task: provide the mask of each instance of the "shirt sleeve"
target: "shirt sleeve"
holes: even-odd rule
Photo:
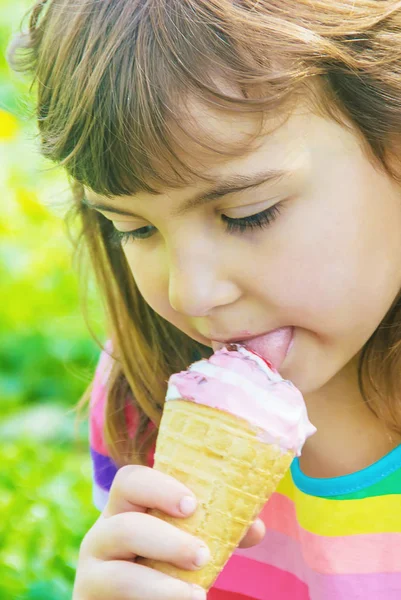
[[[113,364],[111,340],[108,340],[102,352],[95,372],[90,401],[89,420],[89,432],[90,450],[92,462],[93,482],[93,503],[101,512],[107,504],[110,489],[119,467],[110,456],[104,440],[104,426],[107,392],[107,383]],[[133,437],[137,431],[139,419],[138,414],[131,402],[126,402],[125,413],[129,437]],[[152,467],[154,463],[155,444],[153,444],[147,457],[147,465]],[[149,432],[155,427],[153,423],[149,423],[147,430]]]
[[[114,461],[110,457],[105,444],[103,431],[107,392],[107,382],[113,362],[113,360],[109,353],[111,350],[111,341],[106,341],[105,348],[101,353],[95,373],[94,378],[90,401],[89,420],[89,432],[90,452],[92,461],[93,483],[93,500],[94,504],[101,512],[107,504],[110,489],[118,468]]]

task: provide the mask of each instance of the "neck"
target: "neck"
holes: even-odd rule
[[[358,355],[339,373],[324,386],[316,392],[304,395],[310,421],[314,424],[318,431],[305,442],[300,459],[300,467],[304,474],[311,477],[337,477],[363,469],[377,461],[401,443],[401,435],[390,433],[385,426],[371,411],[360,394],[357,377]]]

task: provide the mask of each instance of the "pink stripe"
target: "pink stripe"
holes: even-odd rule
[[[270,562],[270,533],[276,531],[296,541],[301,545],[304,559],[307,565],[317,572],[328,574],[370,573],[391,572],[396,573],[401,570],[400,561],[401,536],[400,532],[365,534],[358,534],[347,536],[319,536],[304,529],[297,523],[294,503],[283,495],[275,493],[264,508],[260,517],[265,521],[268,532],[263,541],[249,550],[249,556],[262,562]]]
[[[112,364],[112,359],[107,353],[102,351],[95,372],[90,402],[89,430],[90,444],[95,451],[106,456],[108,455],[108,451],[104,442],[103,435],[103,429],[105,405],[107,392],[106,387],[107,380]],[[111,344],[109,340],[105,345],[106,350],[111,352]]]
[[[106,352],[101,353],[94,377],[90,403],[89,432],[90,445],[98,453],[108,457],[109,452],[104,440],[104,432],[103,434],[107,394],[107,382],[113,362],[113,360],[107,352],[112,352],[112,345],[109,339],[105,345]],[[128,432],[131,438],[135,435],[139,422],[139,417],[138,412],[131,402],[127,401],[124,408]],[[155,447],[155,443],[150,450],[147,459],[149,466],[153,466]],[[154,429],[155,425],[151,422],[147,426],[146,434]]]
[[[401,551],[396,552],[399,562],[399,571],[394,573],[377,573],[338,575],[318,573],[304,563],[298,542],[279,532],[269,531],[266,536],[269,541],[269,545],[265,544],[263,562],[254,559],[254,552],[257,546],[247,549],[238,549],[227,564],[223,573],[227,570],[223,584],[232,577],[235,581],[236,573],[239,569],[238,562],[230,563],[234,558],[245,561],[242,573],[249,569],[248,565],[253,563],[257,564],[260,571],[257,582],[260,588],[259,595],[249,597],[266,600],[272,598],[276,600],[297,598],[298,588],[287,589],[286,594],[274,596],[260,595],[271,584],[267,575],[273,567],[280,573],[293,573],[293,580],[287,582],[289,586],[294,580],[298,582],[302,580],[308,587],[311,600],[399,600],[401,596]],[[238,591],[245,593],[244,587]],[[220,578],[215,582],[220,584]]]
[[[319,537],[300,528],[300,542],[302,546],[306,563],[315,570],[327,574],[346,574],[350,573],[367,574],[384,572],[389,573],[399,573],[401,569],[401,533],[361,534],[343,537]]]
[[[252,600],[310,600],[307,587],[292,574],[262,563],[240,556],[234,554],[228,562],[223,570],[215,582],[214,588],[228,592],[234,592]],[[229,595],[227,600],[231,600]],[[223,595],[222,600],[225,599]]]
[[[284,495],[277,492],[272,494],[272,495],[267,503],[266,503],[259,516],[265,523],[266,527],[275,529],[293,538],[297,539],[299,526],[296,517],[294,502]]]
[[[234,555],[258,563],[262,569],[266,566],[272,566],[279,570],[287,571],[294,575],[297,579],[305,583],[305,565],[298,542],[287,536],[276,531],[271,530],[266,533],[264,540],[259,544],[247,549],[237,549]]]
[[[213,588],[207,593],[207,600],[249,600],[250,596],[236,593],[229,591],[221,590]]]
[[[103,413],[105,404],[104,400],[104,396],[99,396],[97,401],[95,405],[91,409],[89,424],[89,434],[90,444],[95,451],[106,456],[108,455],[108,451],[104,442],[103,431],[102,431],[104,419],[103,418]]]

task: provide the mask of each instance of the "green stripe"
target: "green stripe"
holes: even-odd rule
[[[359,499],[392,494],[401,494],[401,469],[399,469],[394,472],[380,481],[365,489],[347,494],[335,496],[331,496],[330,499],[337,500],[346,500]]]

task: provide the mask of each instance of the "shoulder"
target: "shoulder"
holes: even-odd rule
[[[111,457],[106,444],[104,435],[109,381],[112,368],[114,363],[112,341],[108,340],[100,354],[97,366],[95,371],[89,405],[89,438],[93,472],[93,497],[95,506],[102,511],[106,503],[109,491],[119,467]],[[128,435],[132,438],[137,434],[139,423],[139,415],[132,402],[128,398],[124,406]],[[153,466],[154,459],[155,445],[149,451],[147,459],[148,466]],[[154,429],[153,423],[149,423],[147,431]]]
[[[89,425],[91,449],[107,456],[108,452],[104,440],[103,432],[105,416],[105,411],[109,378],[113,364],[113,359],[111,355],[112,351],[112,344],[110,339],[105,344],[105,346],[100,355],[94,376],[93,384],[90,398],[89,419]]]
[[[99,357],[98,363],[95,371],[89,406],[89,434],[90,450],[92,462],[93,478],[93,501],[96,507],[101,511],[106,506],[109,491],[119,466],[113,461],[108,452],[104,437],[105,410],[107,397],[109,376],[113,365],[112,350],[112,345],[109,339],[105,345]]]

